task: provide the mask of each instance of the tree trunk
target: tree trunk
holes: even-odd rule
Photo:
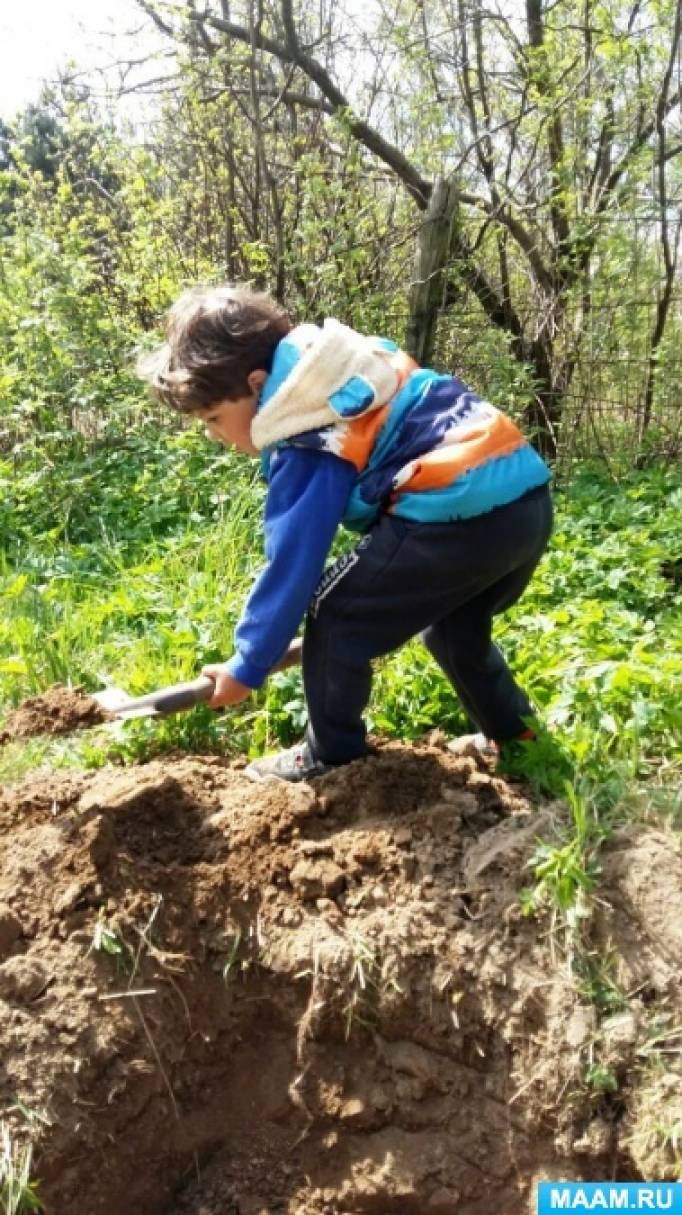
[[[673,292],[675,266],[667,277],[663,291],[657,303],[656,316],[647,365],[643,399],[639,410],[637,439],[638,449],[635,465],[639,469],[646,465],[645,440],[652,418],[654,395],[658,369],[659,349],[664,334]]]
[[[525,424],[530,433],[530,439],[544,459],[554,460],[557,456],[558,442],[558,433],[564,402],[564,388],[554,382],[553,372],[553,352],[541,342],[535,341],[529,351],[529,361],[536,373],[536,384],[533,396],[525,410],[524,417]]]

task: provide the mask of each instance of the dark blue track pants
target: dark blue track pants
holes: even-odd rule
[[[307,616],[303,652],[304,684],[309,716],[308,741],[316,758],[331,763],[343,763],[367,753],[363,713],[370,695],[372,660],[395,649],[419,633],[449,679],[471,719],[485,735],[500,741],[518,736],[525,729],[524,718],[533,713],[528,698],[514,680],[499,649],[492,642],[492,619],[519,599],[548,542],[553,522],[549,488],[543,487],[510,504],[472,519],[442,524],[413,523],[385,513],[353,550],[325,571]]]

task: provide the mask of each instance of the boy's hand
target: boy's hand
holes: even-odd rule
[[[209,707],[216,709],[224,706],[237,704],[246,699],[251,694],[252,689],[233,678],[225,664],[212,664],[202,668],[201,674],[207,676],[215,682],[215,691],[211,699],[207,703]]]

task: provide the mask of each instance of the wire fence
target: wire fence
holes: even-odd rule
[[[558,421],[556,427],[557,467],[565,473],[577,460],[598,459],[615,471],[629,465],[653,459],[674,463],[682,458],[682,289],[671,294],[667,322],[662,339],[653,347],[658,300],[635,293],[592,308],[584,323],[566,317],[566,332],[577,333],[578,351],[571,350],[567,337],[555,352]],[[438,360],[443,368],[457,373],[476,390],[487,395],[501,408],[505,409],[505,378],[514,379],[514,364],[503,341],[496,345],[489,326],[482,340],[482,312],[475,305],[459,312],[438,345]],[[518,416],[532,413],[532,369],[526,387],[520,391],[509,388]],[[560,388],[563,367],[574,360],[568,384]],[[481,355],[482,344],[492,348],[492,358],[488,349]]]

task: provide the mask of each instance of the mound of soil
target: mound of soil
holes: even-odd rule
[[[44,693],[27,699],[6,719],[0,732],[0,746],[15,740],[42,735],[61,735],[106,722],[111,719],[111,715],[101,708],[95,700],[81,691],[61,685],[55,685]]]
[[[456,1215],[527,1215],[538,1178],[671,1177],[671,1144],[654,1128],[682,1116],[672,1038],[680,1023],[679,948],[668,927],[682,921],[682,857],[665,834],[618,835],[606,851],[594,932],[615,962],[614,979],[638,993],[624,1006],[601,1015],[577,994],[550,926],[522,917],[518,896],[538,834],[549,840],[562,826],[561,806],[532,807],[519,788],[437,746],[388,745],[378,754],[304,786],[255,785],[221,758],[174,758],[126,769],[38,774],[0,796],[0,827],[5,858],[0,879],[0,1101],[18,1148],[29,1135],[35,1143],[34,1170],[47,1213],[103,1215]],[[618,1088],[585,1078],[612,1076]]]

